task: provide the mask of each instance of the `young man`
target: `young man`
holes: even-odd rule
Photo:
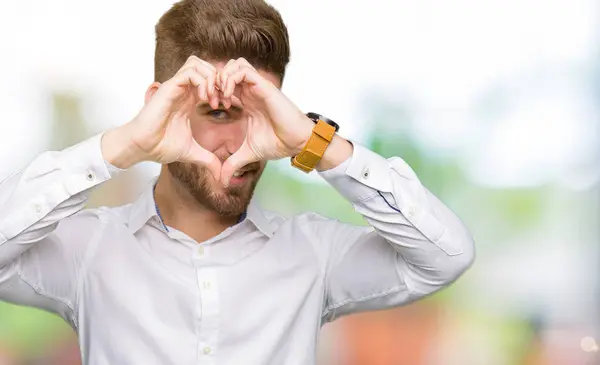
[[[114,364],[313,364],[320,326],[343,315],[398,306],[417,300],[450,284],[472,264],[475,249],[468,230],[451,211],[423,187],[409,166],[400,158],[386,159],[337,135],[335,123],[322,116],[302,113],[280,90],[289,56],[288,34],[278,12],[261,0],[184,0],[174,5],[160,20],[156,28],[155,82],[148,88],[144,107],[130,122],[60,152],[45,152],[0,185],[0,300],[42,308],[59,314],[78,332],[84,364]],[[292,166],[308,172],[314,169],[355,206],[372,227],[354,227],[312,213],[286,218],[259,208],[250,198],[267,160],[290,158]],[[161,173],[135,203],[115,208],[82,209],[92,189],[141,161],[162,163]]]

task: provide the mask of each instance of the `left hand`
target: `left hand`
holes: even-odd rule
[[[240,58],[236,60],[230,60],[217,77],[216,84],[223,94],[223,103],[227,109],[231,104],[231,99],[238,97],[248,115],[248,121],[246,136],[240,148],[224,162],[221,174],[222,183],[227,186],[234,172],[249,163],[261,160],[273,160],[293,156],[300,152],[311,135],[314,123],[274,85],[258,73],[258,71],[244,59]]]

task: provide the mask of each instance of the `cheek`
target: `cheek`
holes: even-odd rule
[[[247,124],[242,121],[237,121],[237,122],[221,126],[223,127],[221,131],[227,136],[229,140],[234,146],[239,147],[243,142],[245,138],[246,134],[246,129]]]
[[[208,122],[201,122],[197,123],[192,123],[192,133],[194,138],[198,143],[201,146],[209,151],[214,151],[219,145],[221,143],[219,130],[218,129],[218,125]]]

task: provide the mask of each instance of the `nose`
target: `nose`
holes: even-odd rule
[[[223,124],[219,126],[219,136],[222,141],[222,148],[224,148],[228,156],[236,152],[240,147],[244,141],[246,136],[247,130],[247,124],[246,120],[239,120],[232,123]]]

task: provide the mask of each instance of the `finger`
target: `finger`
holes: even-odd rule
[[[244,106],[241,100],[241,96],[239,94],[239,87],[234,94],[230,99],[231,101],[231,105],[236,107],[243,110]]]
[[[197,56],[192,54],[193,55],[190,55],[186,61],[186,64],[193,63],[201,63],[205,64],[210,68],[216,69],[212,64],[204,60],[203,60]]]
[[[246,139],[241,147],[223,163],[221,174],[221,181],[225,187],[229,186],[230,181],[234,173],[238,170],[250,163],[255,162],[259,160],[249,146],[249,145]]]
[[[219,93],[215,92],[214,95],[210,96],[209,99],[209,104],[213,110],[220,108],[219,107],[219,99],[220,101]]]
[[[221,93],[221,99],[225,108],[229,109],[231,105],[231,100],[225,96],[224,92],[228,81],[227,80],[229,76],[238,66],[236,65],[235,60],[231,59],[227,63],[219,73],[219,78],[218,82]]]
[[[195,141],[193,141],[187,156],[185,158],[185,162],[189,162],[198,164],[207,168],[207,169],[213,176],[216,181],[220,181],[221,175],[222,166],[221,162],[217,156],[202,147]]]
[[[207,81],[205,78],[201,78],[203,79],[199,82],[199,84],[196,88],[196,93],[200,101],[206,101],[208,100],[207,85]]]
[[[248,67],[256,71],[255,67],[246,60],[245,58],[241,57],[236,60],[236,62],[237,64],[242,67]]]
[[[231,84],[230,78],[232,74],[236,72],[240,67],[236,60],[230,60],[221,72],[222,76],[221,91],[223,92],[224,98],[228,101],[227,103],[230,107],[231,103],[229,99],[230,95],[227,91]]]
[[[223,91],[226,85],[228,75],[234,71],[238,67],[236,64],[235,60],[232,59],[231,58],[219,73],[220,79],[218,84],[221,91]]]
[[[255,72],[257,72],[257,71],[253,65],[248,62],[245,58],[241,57],[235,61],[236,67],[231,67],[231,70],[229,75],[231,78],[231,75],[236,73],[238,71],[243,68],[247,68]],[[236,82],[232,84],[231,82],[228,82],[228,88],[227,95],[231,95],[235,93],[236,92],[234,91],[238,89],[234,86],[238,84],[241,82]]]
[[[215,94],[215,84],[216,72],[212,72],[206,77],[207,83],[207,97],[209,98],[213,98]]]
[[[181,70],[174,76],[163,84],[165,86],[163,89],[171,99],[173,102],[180,97],[188,90],[190,85],[191,85],[198,89],[199,98],[203,98],[203,92],[206,88],[206,79],[194,68],[187,68],[182,70]]]
[[[226,98],[222,92],[220,92],[220,99],[225,109],[229,109],[231,107],[232,103],[231,98]]]
[[[248,69],[249,68],[243,67],[238,67],[237,69],[230,74],[227,80],[227,83],[224,90],[224,94],[226,98],[230,98],[233,95],[236,85],[240,83],[243,79],[244,78],[239,76],[241,72],[240,71]]]
[[[208,62],[201,59],[194,55],[191,55],[186,61],[186,63],[180,68],[182,69],[194,66],[199,66],[204,69],[205,69],[210,73],[216,74],[217,70],[215,66]]]
[[[249,67],[240,67],[236,72],[229,76],[227,85],[224,95],[226,98],[230,98],[234,94],[235,86],[242,83],[246,83],[250,85],[255,85],[260,81],[260,77],[257,72],[253,69]]]
[[[238,72],[234,73],[233,73],[228,76],[226,85],[224,91],[223,90],[224,97],[228,99],[233,95],[233,91],[238,83],[235,78],[236,77],[232,77]]]
[[[188,59],[182,68],[182,69],[189,68],[194,68],[202,75],[207,79],[206,90],[207,98],[214,96],[215,92],[215,85],[217,73],[217,69],[210,63],[206,61],[202,60],[196,56],[192,55]]]
[[[208,94],[207,88],[208,80],[201,75],[197,70],[196,68],[192,67],[188,68],[190,69],[186,69],[181,72],[199,73],[201,77],[198,81],[198,85],[197,86],[193,84],[193,79],[192,82],[188,85],[193,86],[195,86],[197,96],[198,96],[199,100],[203,101],[207,101],[209,97]]]
[[[217,77],[216,68],[207,78],[207,82],[208,88],[207,92],[209,105],[210,105],[212,109],[217,109],[219,105],[219,91],[217,90],[216,89],[215,85]]]

